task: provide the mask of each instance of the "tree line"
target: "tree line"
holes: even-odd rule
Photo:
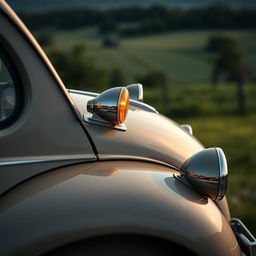
[[[88,55],[88,50],[85,43],[77,43],[72,47],[68,50],[65,51],[54,48],[55,47],[47,49],[47,54],[59,73],[65,84],[68,88],[82,90],[87,90],[96,92],[100,92],[108,88],[116,86],[123,86],[127,85],[126,78],[120,69],[111,69],[102,67],[98,64],[97,59],[93,58]]]
[[[224,5],[217,5],[205,8],[183,9],[176,9],[159,5],[155,5],[148,7],[131,7],[111,9],[90,9],[60,10],[52,11],[41,13],[20,13],[21,19],[28,25],[30,29],[35,30],[45,28],[68,29],[72,29],[81,27],[98,26],[100,33],[117,32],[122,35],[128,36],[183,29],[210,29],[224,28],[229,29],[252,28],[256,28],[256,9],[233,9]],[[123,26],[124,23],[132,26]]]

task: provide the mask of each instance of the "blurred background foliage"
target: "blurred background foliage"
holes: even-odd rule
[[[26,11],[25,6],[18,12],[25,23],[32,31],[50,58],[68,88],[100,92],[114,86],[121,86],[139,82],[143,84],[145,93],[145,102],[152,105],[162,113],[180,123],[188,123],[192,125],[195,136],[199,138],[206,147],[221,146],[228,157],[230,177],[228,196],[232,216],[241,218],[255,234],[256,232],[256,159],[255,155],[256,149],[256,21],[256,8],[235,7],[228,5],[218,4],[185,8],[165,5],[127,6],[115,8],[95,8],[90,8],[48,9],[41,12],[37,9]],[[15,0],[9,2],[15,7]]]

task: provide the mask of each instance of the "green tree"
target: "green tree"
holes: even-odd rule
[[[60,75],[67,87],[75,89],[86,90],[102,91],[107,87],[109,80],[109,71],[105,69],[98,67],[96,61],[92,58],[87,55],[86,49],[86,45],[81,43],[74,46],[71,50],[66,52],[62,52],[58,50],[51,50],[49,53],[50,58]]]
[[[37,39],[39,43],[42,47],[46,47],[50,46],[53,42],[53,33],[50,31],[45,31],[41,32],[38,36]]]
[[[115,32],[117,30],[118,26],[116,21],[109,15],[105,15],[98,27],[98,32],[101,34],[111,34]]]
[[[110,79],[110,85],[113,86],[122,86],[126,84],[126,79],[120,69],[115,69],[111,72]]]
[[[218,83],[219,77],[221,74],[225,76],[228,81],[236,82],[237,87],[238,110],[240,114],[244,114],[246,110],[245,88],[244,83],[245,85],[245,66],[243,62],[243,55],[241,50],[238,44],[234,40],[230,39],[225,39],[227,40],[223,40],[224,43],[218,45],[217,49],[218,53],[218,56],[215,61],[213,71],[212,81],[215,86]]]
[[[217,52],[221,51],[223,47],[235,47],[237,43],[236,42],[236,41],[229,37],[221,35],[213,35],[209,37],[206,48],[207,51],[216,52]]]
[[[146,74],[142,76],[139,76],[135,79],[140,83],[142,83],[145,88],[150,87],[156,87],[160,88],[161,92],[161,99],[162,105],[165,111],[168,110],[170,101],[169,98],[169,88],[167,82],[167,77],[165,73],[161,71],[153,71],[151,72]]]

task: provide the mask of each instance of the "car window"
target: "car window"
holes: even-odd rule
[[[0,53],[0,128],[7,125],[17,116],[18,108],[17,91],[16,79],[14,79],[14,71],[8,60],[5,55],[1,52]]]

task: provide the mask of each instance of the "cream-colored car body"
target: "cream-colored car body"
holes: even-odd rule
[[[176,244],[198,255],[240,255],[240,249],[229,223],[230,219],[228,207],[225,197],[222,201],[215,202],[204,197],[173,177],[186,159],[203,148],[200,143],[171,120],[161,115],[146,111],[139,107],[130,106],[126,122],[127,131],[120,131],[83,122],[83,116],[86,112],[86,102],[92,97],[68,92],[54,69],[38,44],[16,15],[4,1],[0,0],[0,47],[8,54],[15,65],[24,91],[24,103],[21,113],[14,123],[0,131],[0,255],[39,255],[70,243],[95,237],[125,234],[155,237],[166,241],[170,244],[170,250]]]

